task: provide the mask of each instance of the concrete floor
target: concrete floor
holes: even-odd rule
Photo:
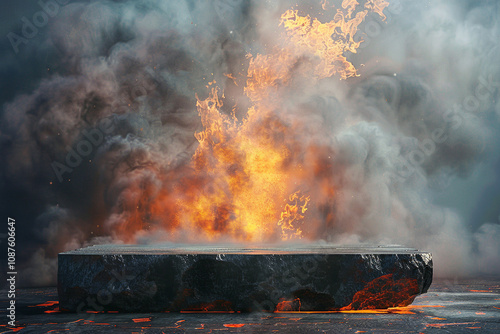
[[[1,333],[16,332],[20,333],[195,333],[368,333],[500,333],[500,278],[477,280],[438,280],[433,283],[428,293],[418,297],[410,307],[379,312],[333,313],[264,313],[240,314],[161,313],[143,314],[108,313],[58,313],[57,308],[57,288],[27,289],[19,289],[16,298],[17,328],[13,330],[6,325],[7,291],[1,291]]]

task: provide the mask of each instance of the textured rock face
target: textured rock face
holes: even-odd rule
[[[316,311],[375,309],[409,305],[418,294],[427,292],[432,280],[432,259],[431,254],[397,246],[369,247],[345,247],[318,245],[304,245],[275,248],[269,247],[242,248],[215,246],[134,246],[100,245],[59,254],[58,289],[61,310],[76,311],[119,311],[123,312],[204,311]]]

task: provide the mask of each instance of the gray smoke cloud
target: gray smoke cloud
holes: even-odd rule
[[[229,114],[236,103],[240,119],[248,106],[242,88],[223,74],[245,74],[248,64],[247,53],[266,53],[282,39],[278,25],[280,14],[296,5],[288,1],[167,1],[73,1],[61,7],[38,36],[19,46],[18,61],[51,66],[46,73],[25,78],[32,90],[16,89],[3,103],[0,131],[3,216],[17,216],[20,241],[23,285],[54,285],[57,253],[94,243],[129,242],[131,231],[137,242],[166,241],[189,242],[194,237],[182,229],[163,231],[151,235],[147,230],[159,224],[147,214],[159,209],[151,204],[178,184],[191,168],[189,163],[198,144],[193,133],[202,130],[194,93],[206,97],[206,84],[214,79],[224,89],[226,98],[223,111]],[[433,252],[438,276],[500,274],[500,221],[475,221],[441,199],[453,196],[455,182],[470,179],[499,160],[498,130],[500,70],[499,27],[500,8],[496,1],[423,1],[389,0],[385,23],[375,14],[369,14],[355,37],[365,40],[356,54],[346,54],[359,71],[359,77],[339,81],[337,77],[309,81],[290,69],[292,79],[277,117],[300,125],[301,131],[294,134],[299,156],[309,156],[319,163],[328,156],[328,168],[315,176],[328,178],[336,192],[333,199],[324,200],[316,211],[321,223],[303,227],[310,241],[340,243],[398,243]],[[296,9],[323,22],[332,20],[336,9],[323,10],[319,1],[302,2]],[[144,221],[141,231],[128,221]],[[43,62],[30,49],[48,55]],[[462,194],[475,202],[479,194]],[[310,147],[323,147],[321,154],[312,152]],[[168,220],[170,211],[160,212]],[[339,9],[340,1],[329,3]],[[10,55],[3,58],[16,63]],[[314,184],[308,190],[315,195]],[[494,195],[486,199],[494,203]]]

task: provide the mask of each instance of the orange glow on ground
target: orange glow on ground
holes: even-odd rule
[[[400,307],[407,306],[412,303],[414,299],[419,293],[419,289],[417,280],[407,278],[395,279],[391,273],[380,277],[367,284],[364,289],[358,292],[354,295],[352,303],[341,309],[346,311],[351,310],[360,310],[373,309],[382,306],[383,308]]]
[[[49,314],[56,313],[60,313],[60,311],[58,307],[52,310],[47,310],[43,312]]]
[[[244,324],[223,324],[224,327],[233,328],[240,328],[246,325]]]
[[[58,301],[48,301],[46,302],[41,304],[35,305],[38,307],[50,307],[56,305],[60,304],[59,303]]]
[[[352,302],[348,305],[339,309],[331,308],[326,307],[326,312],[320,312],[302,309],[301,297],[296,297],[288,300],[282,298],[277,305],[275,309],[276,313],[300,312],[309,313],[383,313],[414,314],[408,307],[419,293],[419,287],[416,279],[403,278],[399,279],[394,278],[394,274],[388,274],[375,279],[364,286],[366,287],[354,294]],[[310,298],[318,300],[317,295]],[[331,300],[329,304],[333,304]],[[325,308],[325,306],[320,307]]]
[[[473,322],[466,322],[462,323],[448,323],[432,324],[428,324],[425,326],[429,327],[442,328],[440,327],[454,326],[463,325],[476,324]]]

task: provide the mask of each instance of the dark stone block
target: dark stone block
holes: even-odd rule
[[[223,312],[240,311],[325,311],[387,308],[409,305],[417,295],[427,292],[432,280],[432,254],[398,246],[359,246],[345,247],[312,244],[300,246],[239,248],[232,246],[190,246],[168,245],[159,246],[113,245],[94,246],[59,254],[58,289],[61,310],[74,311],[107,311],[138,312],[187,311]]]

